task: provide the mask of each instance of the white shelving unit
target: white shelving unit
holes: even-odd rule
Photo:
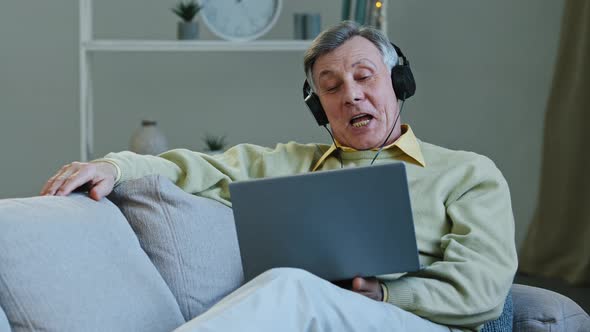
[[[250,51],[303,51],[310,45],[310,41],[301,41],[265,40],[245,42],[212,41],[184,41],[162,40],[96,40],[85,43],[82,47],[86,52],[161,52],[225,51],[235,52]]]
[[[218,51],[239,52],[262,51],[266,52],[287,51],[304,51],[310,45],[310,41],[290,40],[259,40],[247,42],[233,42],[217,40],[187,41],[165,40],[126,40],[122,39],[112,40],[106,40],[94,39],[93,30],[93,9],[92,0],[79,0],[79,20],[80,24],[79,45],[79,73],[80,147],[80,161],[87,161],[92,158],[94,145],[93,100],[93,88],[91,60],[93,54],[101,52],[199,52]]]
[[[94,39],[93,28],[93,7],[92,0],[79,0],[79,23],[80,27],[79,40],[79,78],[80,142],[80,161],[86,161],[93,157],[94,141],[93,98],[93,88],[91,59],[93,54],[104,52],[206,52],[210,51],[239,52],[262,51],[266,52],[297,51],[305,51],[312,41],[306,40],[258,40],[247,42],[233,42],[217,40],[184,41],[170,40],[126,40],[122,39],[108,40]],[[386,13],[387,0],[382,0],[383,13]],[[381,29],[387,32],[385,16]]]

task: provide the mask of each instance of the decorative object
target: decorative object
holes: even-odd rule
[[[309,39],[313,39],[320,33],[321,29],[321,15],[318,13],[294,13],[294,39],[305,40]]]
[[[182,19],[182,21],[178,22],[177,31],[177,38],[180,40],[188,40],[197,39],[199,34],[198,26],[197,22],[192,21],[194,18],[202,8],[202,7],[193,0],[191,0],[185,3],[181,1],[176,6],[171,9],[174,13]]]
[[[298,13],[294,13],[293,18],[294,16],[294,34],[293,38],[296,40],[302,40],[306,39],[305,37],[305,33],[304,14]]]
[[[163,133],[158,129],[156,121],[148,120],[143,120],[141,127],[134,132],[130,140],[130,151],[140,154],[156,155],[168,150],[167,140]]]
[[[385,9],[385,5],[387,0],[368,0],[367,5],[367,10],[365,18],[365,25],[369,25],[374,27],[382,31],[386,29],[385,15],[384,13]]]
[[[204,23],[214,34],[223,39],[233,41],[249,41],[260,37],[265,34],[275,25],[282,7],[282,0],[202,0],[203,9],[201,15]]]
[[[342,0],[342,9],[341,20],[353,20],[360,24],[365,25],[372,26],[383,31],[386,31],[385,10],[387,0]],[[354,11],[350,10],[354,7]]]
[[[203,139],[205,143],[207,153],[212,154],[218,154],[223,153],[223,151],[227,143],[226,142],[226,136],[218,136],[207,134]]]

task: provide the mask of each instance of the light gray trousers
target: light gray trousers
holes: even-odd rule
[[[449,332],[449,328],[429,321],[390,304],[376,301],[334,285],[304,270],[289,268],[278,268],[267,271],[229,295],[209,310],[178,328],[175,332],[216,331],[229,332],[233,331],[280,332],[325,331],[440,331]]]

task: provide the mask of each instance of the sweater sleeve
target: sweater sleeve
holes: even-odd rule
[[[93,162],[104,161],[115,164],[120,172],[117,184],[124,181],[136,179],[149,175],[160,175],[165,176],[186,192],[214,199],[231,206],[228,183],[250,179],[307,172],[317,157],[317,148],[313,145],[303,145],[292,142],[285,144],[278,144],[275,149],[248,144],[240,144],[219,155],[209,155],[184,149],[177,149],[168,151],[156,156],[136,154],[128,151],[109,154]]]
[[[447,219],[451,226],[450,232],[441,237],[440,244],[443,255],[442,260],[436,262],[418,272],[407,274],[396,280],[385,281],[389,294],[389,302],[415,314],[441,324],[471,329],[477,329],[486,321],[497,318],[501,314],[504,302],[512,283],[517,265],[517,259],[514,238],[514,222],[508,186],[500,172],[488,158],[480,157],[475,164],[470,166],[449,194],[445,202]]]

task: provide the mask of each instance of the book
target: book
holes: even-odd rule
[[[342,0],[342,5],[341,20],[349,20],[350,18],[351,0]]]
[[[365,20],[366,10],[367,0],[356,0],[355,11],[354,16],[354,20],[358,23],[362,25],[365,24]]]

